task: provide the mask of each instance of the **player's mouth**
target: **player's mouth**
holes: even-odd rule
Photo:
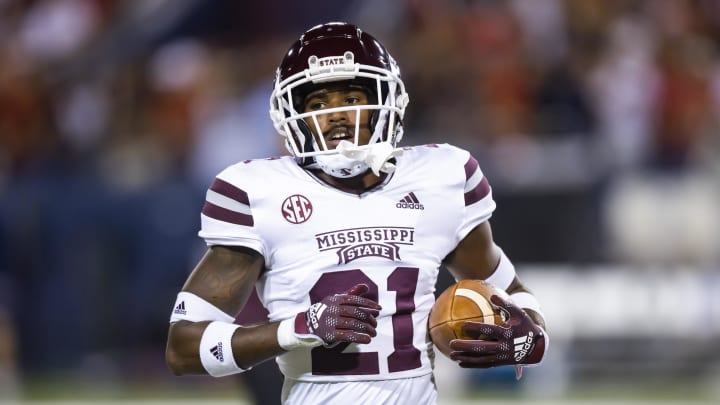
[[[339,143],[343,140],[347,140],[352,142],[354,139],[353,131],[349,127],[343,126],[339,126],[333,128],[327,132],[326,137],[326,142],[329,149],[335,149]]]

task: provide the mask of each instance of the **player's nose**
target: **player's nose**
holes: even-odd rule
[[[348,112],[346,111],[335,111],[333,112],[328,112],[327,115],[327,120],[332,123],[338,123],[348,121]],[[332,106],[329,108],[333,108],[337,106]]]

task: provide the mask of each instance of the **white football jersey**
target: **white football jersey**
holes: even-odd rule
[[[269,312],[269,320],[276,321],[292,317],[328,295],[344,292],[359,282],[371,287],[367,296],[383,306],[378,318],[377,335],[370,344],[341,344],[334,347],[290,351],[276,358],[285,376],[302,381],[343,381],[380,380],[418,376],[432,373],[432,347],[427,328],[428,314],[434,302],[434,290],[441,262],[473,228],[490,217],[495,207],[490,187],[475,159],[466,151],[447,144],[405,147],[403,154],[397,158],[396,169],[382,184],[360,195],[329,186],[298,166],[293,157],[284,157],[244,161],[229,167],[219,174],[210,188],[202,212],[202,228],[199,234],[210,245],[246,246],[264,255],[266,270],[256,284],[258,296]]]

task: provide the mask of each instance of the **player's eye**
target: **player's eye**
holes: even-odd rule
[[[327,103],[323,101],[317,100],[310,100],[306,105],[305,111],[315,111],[323,109],[327,107]]]

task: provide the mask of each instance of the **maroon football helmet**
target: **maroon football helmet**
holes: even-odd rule
[[[303,166],[314,164],[318,156],[336,154],[336,150],[328,149],[317,123],[314,128],[319,137],[313,137],[309,125],[303,120],[309,117],[316,123],[315,117],[320,114],[339,111],[349,111],[356,114],[355,146],[358,146],[359,115],[361,110],[372,110],[370,125],[373,134],[369,144],[387,142],[394,148],[402,136],[402,119],[409,99],[404,87],[397,64],[382,44],[372,36],[353,25],[341,22],[334,22],[315,26],[307,31],[289,48],[277,70],[273,93],[270,99],[270,116],[278,132],[286,138],[286,146]],[[371,104],[343,107],[303,113],[302,103],[304,96],[314,89],[324,84],[346,80],[349,85],[362,86],[368,93]]]

